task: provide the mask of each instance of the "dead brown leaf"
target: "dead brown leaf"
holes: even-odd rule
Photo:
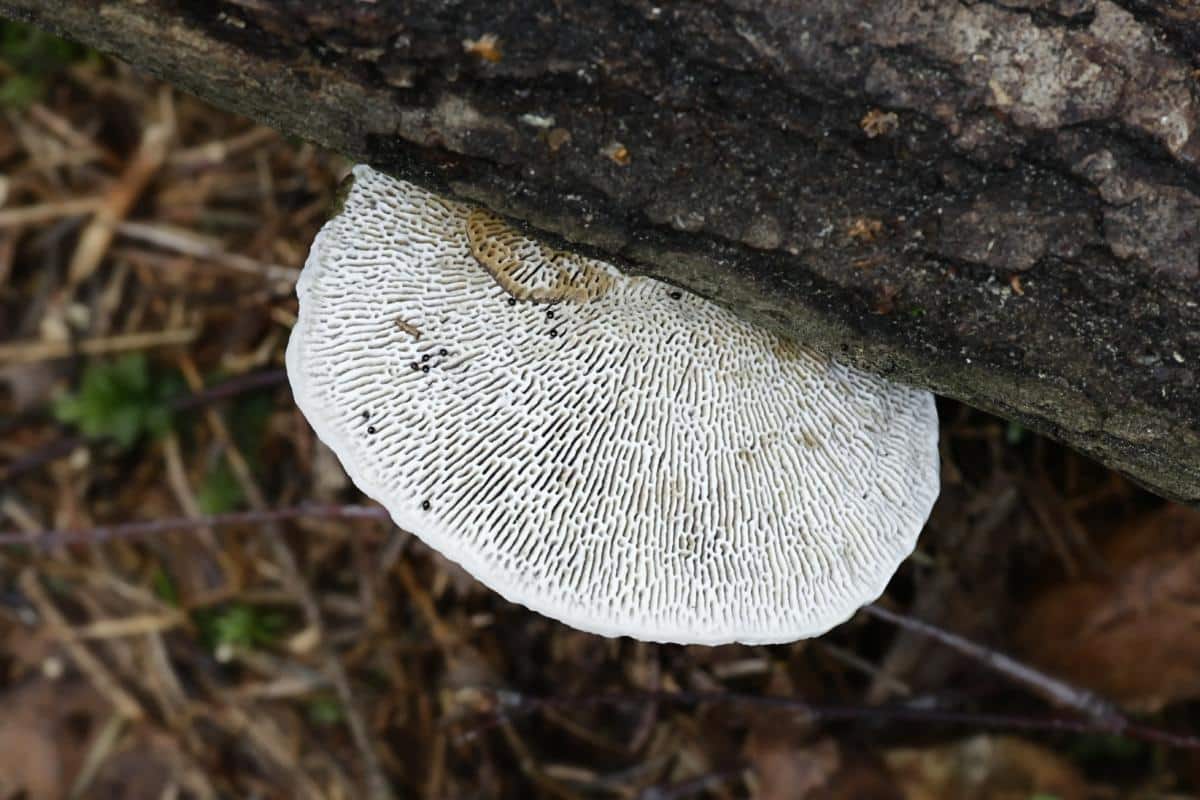
[[[759,799],[764,800],[804,800],[825,787],[841,763],[837,743],[827,738],[801,745],[784,736],[773,736],[767,729],[755,729],[748,737],[745,748],[746,757],[755,770]]]
[[[1049,795],[1062,800],[1083,800],[1086,796],[1086,784],[1071,765],[1046,749],[1012,737],[976,736],[952,744],[926,749],[896,749],[885,753],[885,760],[895,774],[906,800],[1027,800],[1037,794]]]
[[[1017,638],[1024,655],[1045,669],[1104,694],[1134,710],[1155,711],[1171,703],[1200,697],[1200,581],[1200,511],[1172,505],[1121,530],[1102,551],[1110,576],[1092,576],[1054,586],[1042,592],[1029,605]]]
[[[85,683],[38,679],[0,694],[0,706],[5,710],[0,719],[0,798],[24,797],[48,800],[65,797],[82,763],[94,730],[110,712],[107,703]]]

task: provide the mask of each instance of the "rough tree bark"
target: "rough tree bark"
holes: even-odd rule
[[[0,11],[106,50],[216,103],[434,188],[487,205],[579,249],[607,255],[727,304],[744,316],[836,353],[842,359],[1001,414],[1084,450],[1168,497],[1200,504],[1200,7],[1176,0],[725,0],[663,3],[580,0],[413,0],[0,0]]]

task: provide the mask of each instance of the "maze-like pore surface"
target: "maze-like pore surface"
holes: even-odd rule
[[[300,315],[288,349],[288,368],[297,401],[323,440],[333,448],[359,487],[388,508],[395,520],[507,598],[587,631],[662,641],[718,643],[786,641],[823,632],[878,595],[915,542],[939,488],[933,396],[848,368],[749,324],[710,302],[655,280],[624,276],[605,263],[561,253],[521,235],[490,215],[360,166],[342,212],[327,224],[315,243],[299,285]]]

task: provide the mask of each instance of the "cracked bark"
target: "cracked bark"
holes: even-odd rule
[[[0,11],[106,50],[216,103],[435,189],[487,205],[552,239],[688,287],[752,319],[837,354],[847,361],[979,406],[1067,442],[1169,497],[1200,505],[1200,8],[1167,0],[942,0],[719,0],[665,4],[571,0],[466,0],[453,4],[375,0],[0,0]]]

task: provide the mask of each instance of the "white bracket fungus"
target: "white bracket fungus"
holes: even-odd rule
[[[937,420],[932,395],[849,368],[741,320],[723,308],[657,280],[625,276],[606,263],[554,250],[516,232],[493,215],[359,166],[342,212],[319,233],[298,285],[301,312],[288,347],[287,364],[296,402],[360,488],[385,506],[396,521],[508,599],[589,632],[680,643],[781,642],[821,634],[878,596],[914,545],[938,492]]]

